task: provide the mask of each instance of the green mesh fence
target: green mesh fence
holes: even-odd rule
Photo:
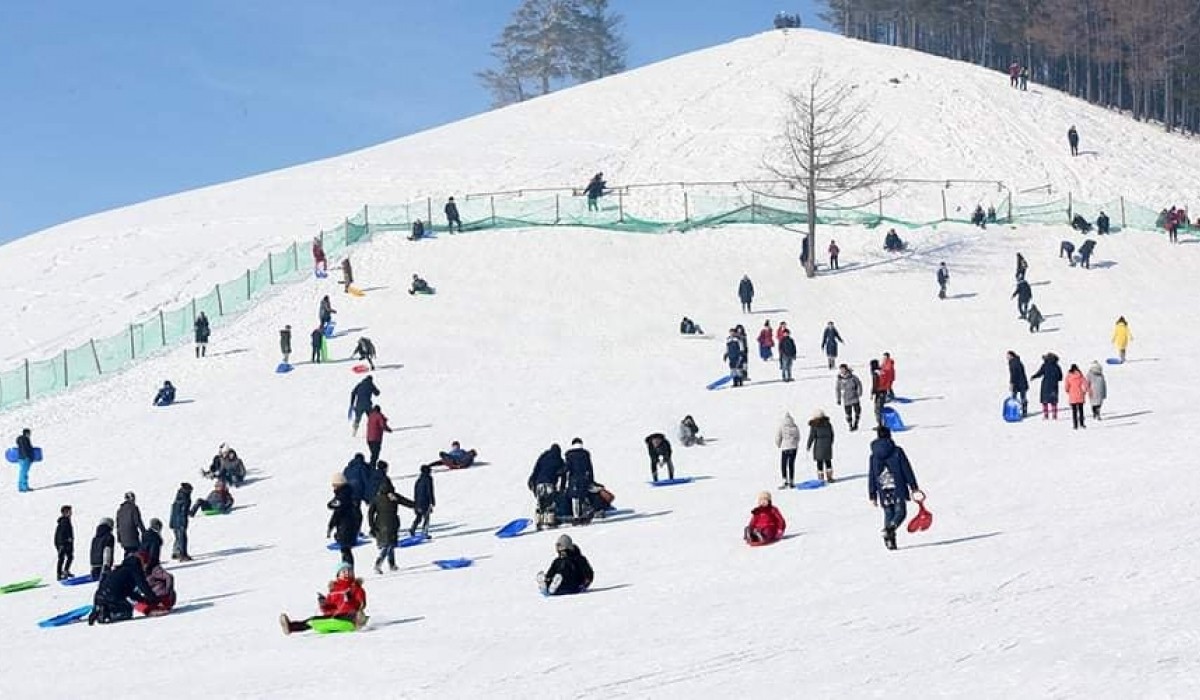
[[[457,196],[456,200],[464,231],[549,226],[578,226],[632,233],[661,233],[736,224],[807,225],[807,206],[797,191],[776,186],[776,191],[764,191],[742,183],[674,183],[647,187],[618,189],[599,199],[593,209],[578,190]],[[170,346],[193,341],[195,316],[204,311],[213,327],[246,310],[273,285],[310,278],[313,264],[310,238],[268,255],[257,267],[250,269],[179,308],[163,310],[111,337],[96,339],[43,360],[30,361],[0,373],[0,410],[121,370]],[[1104,202],[1082,202],[1048,194],[1013,194],[992,182],[949,181],[935,184],[939,192],[877,193],[874,204],[854,207],[818,206],[816,223],[827,225],[889,226],[919,228],[947,222],[968,223],[975,206],[994,207],[1000,222],[1024,224],[1067,224],[1075,213],[1093,222],[1102,210],[1109,215],[1114,232],[1123,227],[1145,230],[1162,229],[1161,211],[1121,199]],[[399,204],[365,206],[336,226],[318,234],[332,268],[352,245],[368,240],[375,233],[398,231],[407,234],[416,219],[425,222],[427,230],[446,231],[443,202],[426,198]],[[889,202],[904,201],[905,219],[889,213]]]

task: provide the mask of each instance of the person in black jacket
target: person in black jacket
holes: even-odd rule
[[[1022,415],[1027,415],[1027,392],[1029,386],[1025,368],[1021,359],[1015,352],[1010,350],[1007,354],[1007,358],[1009,374],[1009,387],[1012,398],[1020,402]]]
[[[1080,153],[1078,149],[1079,143],[1079,136],[1075,126],[1071,125],[1067,133],[1070,150],[1072,156],[1076,156]]]
[[[939,287],[938,298],[941,299],[945,299],[947,290],[948,283],[950,276],[946,265],[943,261],[939,267],[936,274],[936,279]]]
[[[587,590],[594,578],[594,572],[589,562],[569,536],[564,534],[559,537],[556,543],[556,557],[546,572],[538,574],[539,587],[544,595],[566,595],[579,593]]]
[[[292,348],[292,335],[290,323],[279,331],[280,335],[280,349],[282,356],[282,364],[288,364]]]
[[[453,196],[450,196],[444,207],[444,211],[448,224],[448,232],[453,234],[456,225],[458,229],[458,233],[462,233],[462,224],[459,212]]]
[[[537,530],[541,530],[545,527],[557,527],[555,507],[556,495],[560,491],[565,489],[566,477],[566,469],[559,445],[553,444],[540,455],[537,460],[527,482],[528,489],[534,494],[536,501],[536,512],[535,519]]]
[[[748,275],[744,275],[738,286],[738,296],[740,300],[743,313],[751,313],[751,307],[754,295],[754,287]]]
[[[149,527],[143,534],[141,542],[139,546],[139,552],[144,552],[147,556],[147,570],[153,569],[156,566],[160,565],[161,552],[163,541],[161,534],[163,523],[157,518],[151,518]]]
[[[144,552],[138,552],[125,558],[122,564],[101,579],[94,597],[93,609],[88,618],[88,625],[116,622],[130,619],[134,613],[130,598],[156,606],[159,602],[146,577],[146,572],[152,567],[148,567],[148,555]]]
[[[427,538],[431,513],[436,504],[433,479],[431,474],[432,468],[428,464],[420,466],[420,474],[414,486],[414,503],[415,517],[409,532],[410,536],[415,536],[419,527]]]
[[[74,555],[74,541],[73,526],[71,521],[72,509],[71,505],[65,505],[60,508],[60,515],[58,519],[54,537],[54,542],[57,552],[56,578],[60,581],[72,577],[70,570]]]
[[[779,357],[782,379],[785,383],[793,381],[792,371],[792,367],[797,355],[797,348],[794,339],[791,337],[789,329],[783,328],[779,342]]]
[[[1015,277],[1018,282],[1022,281],[1025,279],[1028,267],[1028,263],[1022,254],[1019,251],[1016,255],[1016,272]]]
[[[1043,363],[1036,373],[1029,378],[1036,379],[1041,378],[1040,399],[1042,406],[1043,420],[1049,419],[1052,415],[1054,420],[1057,420],[1057,406],[1059,394],[1059,384],[1064,377],[1058,362],[1058,357],[1053,353],[1043,354]]]
[[[114,557],[115,539],[113,535],[114,523],[113,519],[107,517],[102,519],[98,525],[90,546],[90,555],[91,577],[93,581],[97,581],[112,569]]]
[[[411,233],[408,240],[419,240],[425,236],[425,229],[424,222],[418,218],[413,223],[411,229]]]
[[[356,544],[362,523],[362,515],[357,501],[354,497],[344,476],[339,472],[332,477],[332,486],[334,490],[334,497],[328,502],[327,507],[332,512],[327,527],[327,537],[333,536],[339,546],[342,561],[354,567],[354,559],[352,548]]]
[[[644,439],[650,460],[653,482],[659,482],[658,472],[659,466],[665,465],[668,471],[668,479],[674,479],[674,470],[672,460],[672,449],[670,443],[662,433],[654,433]]]
[[[564,460],[567,476],[567,493],[571,500],[572,507],[573,525],[585,524],[591,520],[590,492],[594,482],[594,470],[589,452],[583,447],[582,440],[577,437],[572,440],[572,447],[566,452]]]
[[[177,492],[171,507],[169,525],[174,535],[174,541],[172,559],[186,562],[193,560],[188,553],[188,538],[187,533],[192,505],[191,496],[193,489],[191,483],[183,482]]]
[[[587,197],[587,207],[588,211],[598,211],[598,198],[604,195],[607,186],[602,173],[596,173],[585,188],[584,192]]]
[[[1079,249],[1080,261],[1080,266],[1084,269],[1090,269],[1090,259],[1094,251],[1096,244],[1095,240],[1089,239],[1082,243]]]
[[[201,311],[195,320],[194,324],[195,354],[197,358],[205,357],[211,330],[209,321],[205,313]]]
[[[353,412],[353,425],[352,434],[356,435],[363,416],[371,410],[373,403],[373,397],[381,394],[380,390],[375,386],[372,375],[368,375],[357,384],[352,391],[350,399]]]
[[[118,509],[116,517],[116,534],[117,540],[124,549],[125,557],[138,550],[145,530],[140,510],[136,504],[136,498],[134,492],[126,492],[123,503]]]
[[[30,491],[28,483],[28,476],[30,468],[34,460],[35,453],[31,440],[31,429],[25,428],[16,440],[16,444],[18,455],[18,491],[23,493]]]
[[[1032,290],[1030,285],[1022,276],[1018,282],[1015,290],[1011,297],[1017,299],[1017,308],[1021,319],[1026,319],[1028,311],[1029,305],[1032,299]]]
[[[379,551],[374,567],[375,573],[382,574],[381,566],[385,560],[389,563],[390,571],[396,571],[394,552],[400,527],[399,506],[413,508],[415,503],[396,492],[389,478],[381,486],[370,508],[368,521],[371,534],[375,538]]]
[[[158,406],[167,406],[175,402],[176,395],[176,389],[170,381],[164,381],[163,385],[158,391],[153,401],[153,405]]]
[[[376,356],[376,349],[372,341],[367,337],[363,336],[358,339],[354,352],[352,354],[352,358],[359,359],[367,361],[371,370],[375,371],[374,359]]]
[[[833,321],[829,321],[823,332],[821,343],[821,347],[827,357],[829,370],[835,367],[838,354],[839,344],[844,342]]]

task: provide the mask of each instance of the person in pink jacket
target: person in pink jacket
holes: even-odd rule
[[[1076,364],[1072,364],[1066,376],[1064,383],[1072,413],[1073,429],[1086,428],[1084,416],[1084,404],[1091,391],[1090,385],[1086,377]]]

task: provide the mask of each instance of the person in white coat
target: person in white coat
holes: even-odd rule
[[[1103,373],[1102,365],[1097,361],[1093,361],[1091,364],[1087,373],[1087,381],[1091,388],[1090,398],[1089,396],[1093,419],[1097,420],[1101,420],[1101,407],[1106,398],[1107,390],[1106,378]]]
[[[786,412],[777,431],[775,441],[777,446],[781,451],[781,472],[783,481],[779,488],[786,489],[794,486],[795,463],[799,445],[801,441],[801,431],[790,413]]]

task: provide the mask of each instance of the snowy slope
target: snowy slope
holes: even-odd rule
[[[807,281],[797,274],[793,234],[758,226],[645,238],[581,230],[509,231],[415,242],[385,236],[358,256],[367,297],[344,299],[331,282],[294,285],[213,336],[212,357],[197,362],[186,347],[105,381],[6,414],[8,435],[29,424],[49,458],[34,470],[32,495],[0,491],[0,581],[52,574],[50,537],[59,504],[74,503],[81,560],[97,519],[112,515],[123,491],[136,490],[145,517],[163,517],[181,479],[201,485],[197,472],[222,440],[237,446],[256,480],[235,493],[242,510],[192,523],[193,564],[175,568],[181,608],[175,615],[105,627],[39,630],[33,621],[85,602],[88,591],[55,586],[0,597],[0,673],[15,696],[76,697],[119,686],[127,695],[211,696],[215,677],[225,695],[311,697],[368,692],[396,697],[725,697],[750,692],[785,697],[878,697],[905,694],[963,697],[1194,697],[1200,690],[1196,637],[1196,562],[1194,441],[1178,429],[1200,418],[1182,381],[1197,361],[1198,320],[1185,298],[1161,293],[1188,285],[1200,246],[1171,247],[1149,234],[1125,233],[1102,240],[1093,271],[1072,270],[1054,256],[1061,230],[946,228],[912,233],[913,254],[891,259],[878,251],[879,232],[836,228],[844,272]],[[365,445],[347,430],[343,409],[355,376],[344,361],[275,376],[276,327],[308,328],[321,293],[334,293],[342,328],[362,328],[332,346],[344,358],[358,332],[370,334],[381,350],[380,399],[396,430],[383,445],[400,489],[410,494],[415,468],[454,438],[480,450],[486,466],[438,475],[434,543],[400,552],[400,573],[365,577],[374,629],[337,638],[283,637],[274,618],[309,614],[338,557],[323,548],[329,475]],[[820,328],[835,319],[846,341],[842,359],[860,370],[884,349],[896,356],[903,416],[914,428],[900,436],[937,518],[930,532],[901,536],[901,552],[884,551],[864,480],[869,432],[848,433],[835,421],[837,485],[815,492],[773,492],[794,537],[768,548],[749,549],[739,539],[756,493],[778,484],[774,430],[785,408],[803,421],[819,406],[834,415],[833,379],[817,349]],[[532,577],[550,562],[556,532],[498,541],[490,531],[533,510],[524,480],[539,451],[579,435],[593,452],[598,476],[632,514],[570,532],[597,569],[595,592],[549,601],[536,594]],[[1041,352],[1054,349],[1067,363],[1106,358],[1112,320],[1127,314],[1135,337],[1128,365],[1109,368],[1108,419],[1075,433],[1065,420],[1007,425],[999,420],[1007,348],[1020,352],[1032,373]],[[709,392],[702,386],[723,372],[721,331],[736,322],[754,328],[787,319],[801,348],[794,384],[773,383],[775,367],[754,360],[747,388]],[[650,488],[641,437],[673,426],[690,412],[714,443],[677,452],[680,472],[709,478],[671,489]],[[1029,335],[1009,299],[1014,252],[1028,256],[1037,303],[1048,317],[1041,335]],[[190,402],[163,410],[148,406],[154,387],[171,377]],[[739,315],[734,287],[745,272],[759,291],[754,315]],[[682,313],[697,319],[716,337],[683,340],[674,331]],[[943,259],[952,267],[951,300],[937,301],[932,270]],[[440,292],[424,299],[404,293],[409,271],[421,271]],[[476,557],[465,571],[436,571],[432,559]]]
[[[908,178],[1001,180],[1018,190],[1048,184],[1088,201],[1109,201],[1122,194],[1150,205],[1187,200],[1189,179],[1179,165],[1200,161],[1200,145],[1034,85],[1028,94],[1009,89],[1003,76],[965,64],[807,30],[764,33],[347,155],[161,199],[71,222],[0,247],[0,367],[27,357],[47,357],[92,337],[105,337],[161,305],[182,302],[257,265],[266,253],[330,227],[365,204],[395,204],[430,195],[439,203],[447,194],[542,186],[580,186],[595,170],[604,169],[611,183],[732,180],[764,177],[760,157],[777,130],[783,92],[819,65],[833,78],[855,83],[873,118],[891,130],[890,159],[898,174]],[[940,217],[937,190],[925,190],[920,197],[901,197],[886,204],[889,216]],[[1067,158],[1064,132],[1072,122],[1080,128],[1084,157]],[[973,206],[988,190],[951,191],[953,208]]]

